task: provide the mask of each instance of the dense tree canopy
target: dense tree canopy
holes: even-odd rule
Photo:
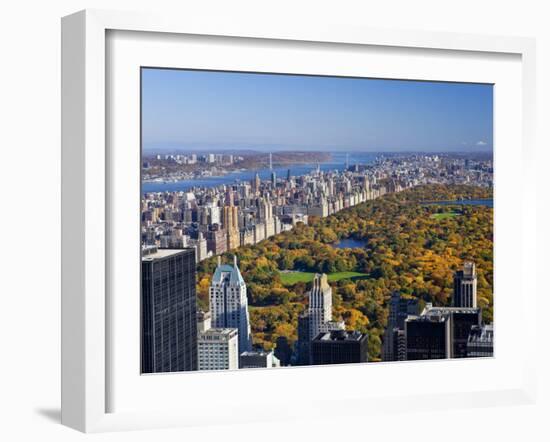
[[[467,259],[475,261],[478,271],[478,305],[483,308],[483,321],[492,322],[493,310],[493,208],[477,205],[450,205],[423,204],[428,201],[450,201],[461,199],[492,198],[492,190],[471,186],[426,185],[382,197],[342,211],[329,217],[310,219],[310,225],[299,224],[291,231],[282,233],[253,246],[242,247],[236,250],[243,276],[247,284],[254,343],[266,349],[273,348],[278,340],[292,345],[297,340],[297,317],[307,306],[307,293],[310,283],[300,282],[284,286],[279,272],[285,270],[329,273],[351,271],[363,273],[368,276],[333,281],[333,318],[345,321],[347,328],[369,333],[369,360],[379,360],[382,334],[387,323],[389,298],[392,291],[397,290],[406,296],[419,298],[421,307],[428,301],[440,306],[451,305],[453,272]],[[201,262],[197,280],[200,307],[208,308],[208,288],[216,263],[215,258]],[[334,241],[346,238],[366,240],[365,248],[340,249],[333,246]],[[437,214],[452,214],[452,216],[433,216]]]

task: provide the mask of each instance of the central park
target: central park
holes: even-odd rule
[[[345,321],[346,327],[368,333],[369,361],[378,361],[381,356],[381,339],[388,320],[388,302],[393,291],[399,291],[403,297],[418,298],[421,309],[426,303],[443,306],[451,305],[452,274],[466,260],[475,261],[478,271],[478,304],[483,310],[483,320],[488,323],[493,320],[493,207],[488,205],[467,203],[492,197],[492,188],[446,185],[424,185],[369,201],[324,218],[310,217],[307,225],[299,223],[291,230],[272,237],[252,246],[241,247],[227,254],[223,259],[229,259],[235,252],[247,286],[251,325],[255,345],[268,350],[282,344],[292,347],[297,338],[297,317],[306,309],[308,292],[314,273],[326,273],[333,290],[333,318]],[[198,267],[197,290],[200,308],[208,310],[208,290],[216,262],[214,257],[201,262]],[[340,247],[347,239],[360,247]]]

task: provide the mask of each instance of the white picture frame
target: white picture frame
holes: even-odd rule
[[[349,28],[342,26],[317,26],[310,24],[299,28],[279,23],[271,27],[245,22],[218,23],[198,20],[107,11],[87,10],[63,18],[62,25],[62,342],[62,423],[85,432],[209,424],[199,405],[193,415],[177,410],[111,411],[108,398],[112,387],[108,373],[113,356],[108,337],[108,328],[111,321],[108,295],[109,277],[110,205],[106,122],[108,117],[106,69],[108,52],[106,38],[108,32],[149,32],[171,35],[211,36],[292,42],[327,43],[384,48],[425,49],[474,53],[481,57],[485,54],[511,54],[521,58],[521,130],[521,148],[512,154],[521,156],[525,190],[535,177],[528,175],[534,160],[535,44],[532,39],[523,38]],[[525,403],[533,401],[535,390],[535,325],[533,320],[524,329],[525,359],[521,364],[521,375],[499,388],[414,397],[416,408],[467,407],[475,400],[478,404]],[[536,243],[534,221],[535,193],[521,190],[521,274],[527,271],[526,256],[533,256]],[[376,409],[389,410],[403,409],[409,405],[397,391],[388,391],[388,395],[377,398]],[[522,277],[519,310],[526,310],[537,302],[533,280]],[[250,420],[282,419],[294,416],[299,410],[291,406],[277,414],[268,407],[245,416]],[[361,401],[360,396],[346,401],[359,414],[372,412],[376,405]],[[325,401],[313,398],[311,402],[311,414],[330,403],[330,397]],[[281,375],[268,370],[261,374],[264,382],[269,380],[265,377]],[[169,385],[174,378],[165,378],[162,382]],[[434,370],[433,365],[426,365],[424,370]],[[329,367],[332,374],[341,367]]]

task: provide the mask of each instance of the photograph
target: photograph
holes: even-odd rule
[[[140,320],[141,374],[316,366],[329,364],[390,363],[437,359],[494,357],[493,238],[493,84],[295,74],[141,67],[140,92],[141,158],[140,233],[141,267]]]

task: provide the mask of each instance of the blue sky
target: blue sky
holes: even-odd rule
[[[493,87],[489,85],[347,78],[156,69],[142,69],[142,137],[144,150],[188,149],[327,150],[368,151],[470,151],[491,150],[493,146]]]

